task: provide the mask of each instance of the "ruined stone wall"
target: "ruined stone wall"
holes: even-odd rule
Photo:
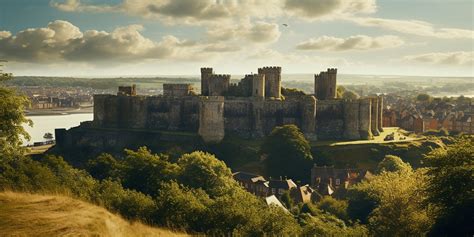
[[[187,96],[194,94],[194,88],[192,84],[163,84],[163,95],[166,96],[172,96],[176,97]]]
[[[133,86],[120,86],[118,87],[118,91],[117,95],[128,96],[135,96],[137,94],[136,91],[136,85],[131,85]]]
[[[266,97],[271,97],[280,98],[281,96],[281,67],[264,67],[258,69],[258,74],[262,74],[265,75],[265,91]]]

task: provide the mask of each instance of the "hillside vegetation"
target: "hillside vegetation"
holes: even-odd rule
[[[9,192],[0,192],[0,236],[187,236],[184,234],[178,233],[163,229],[149,227],[137,222],[131,223],[109,212],[105,209],[85,202],[62,196],[44,195]]]

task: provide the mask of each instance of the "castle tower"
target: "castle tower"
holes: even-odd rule
[[[209,96],[224,96],[227,91],[229,90],[231,75],[225,74],[212,74],[208,79],[208,92]]]
[[[378,128],[379,127],[378,123],[380,121],[378,120],[379,116],[378,114],[379,110],[378,105],[379,107],[379,101],[377,97],[371,97],[371,130],[373,135],[376,136],[380,135]]]
[[[264,98],[265,96],[265,75],[263,74],[254,74],[252,75],[246,75],[246,77],[248,77],[252,78],[252,90],[251,95],[254,97],[260,98]]]
[[[316,132],[315,134],[316,126],[316,110],[317,102],[315,97],[310,95],[305,95],[301,100],[300,105],[302,109],[302,114],[301,127],[302,131],[305,135],[308,140],[316,140]]]
[[[384,131],[382,125],[383,127],[383,98],[384,97],[380,96],[377,98],[379,99],[378,102],[379,103],[378,106],[378,128],[379,132],[383,132]]]
[[[343,136],[345,139],[352,140],[356,140],[360,139],[359,126],[359,101],[357,100],[355,101],[344,101],[343,105],[344,131]]]
[[[373,138],[373,136],[371,130],[371,102],[370,98],[363,98],[365,99],[360,99],[359,112],[359,130],[360,138],[365,140],[369,140]]]
[[[264,67],[258,69],[258,74],[262,74],[265,75],[265,97],[270,97],[281,98],[281,67]]]
[[[320,72],[320,74],[315,74],[314,79],[314,95],[315,93],[317,99],[320,100],[335,99],[337,96],[337,69],[333,68],[333,69],[329,68],[326,72]]]
[[[206,143],[218,143],[225,137],[224,116],[224,97],[220,96],[200,96],[199,113],[199,126],[198,133]]]
[[[201,95],[206,96],[210,95],[209,94],[209,78],[214,74],[212,68],[201,68]]]

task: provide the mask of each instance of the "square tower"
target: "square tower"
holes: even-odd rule
[[[280,98],[281,96],[281,67],[264,67],[258,69],[258,74],[263,74],[265,77],[265,97],[271,97]]]
[[[316,74],[314,78],[315,79],[314,86],[314,93],[317,99],[320,100],[334,99],[337,98],[337,69],[333,68],[328,68],[326,72],[320,72],[320,74]]]

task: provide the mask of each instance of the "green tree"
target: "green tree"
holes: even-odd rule
[[[179,169],[178,165],[173,163],[169,162],[168,157],[163,155],[152,154],[146,147],[140,147],[137,151],[125,150],[126,156],[120,168],[124,170],[115,173],[122,174],[121,181],[124,187],[137,190],[137,191],[154,196],[156,196],[160,188],[162,182],[176,179]]]
[[[192,188],[200,188],[207,192],[212,197],[221,195],[231,188],[237,186],[237,184],[233,178],[230,170],[223,161],[218,160],[215,156],[208,153],[196,151],[190,154],[183,155],[178,161],[178,165],[180,168],[179,176],[178,180],[185,185]]]
[[[355,100],[361,97],[355,92],[350,90],[346,90],[342,95],[342,98],[345,99],[351,100]]]
[[[308,180],[310,168],[311,168],[313,158],[311,152],[311,146],[297,126],[293,125],[285,125],[280,127],[275,127],[269,136],[266,137],[261,147],[260,153],[266,157],[265,161],[269,175],[274,177],[283,176],[288,176],[303,181]]]
[[[164,225],[176,228],[192,229],[193,230],[202,232],[207,231],[208,224],[206,222],[208,206],[211,206],[212,201],[206,193],[201,189],[192,189],[173,181],[168,183],[164,183],[158,193],[156,200],[158,207],[157,211],[155,214],[155,220]]]
[[[431,224],[431,220],[428,215],[428,210],[420,206],[425,197],[421,191],[425,182],[423,171],[420,169],[414,172],[413,171],[399,172],[384,172],[358,184],[349,188],[348,193],[349,204],[348,209],[349,215],[354,219],[358,219],[364,223],[368,223],[368,228],[372,235],[377,236],[416,236],[425,235],[429,229]]]
[[[336,91],[336,97],[339,98],[343,98],[343,94],[346,92],[346,88],[342,86],[338,85]]]
[[[403,162],[403,161],[400,157],[392,155],[386,155],[383,160],[379,163],[377,168],[378,172],[378,173],[387,172],[408,172],[412,171],[412,167],[407,163]]]
[[[473,215],[474,205],[474,138],[462,138],[454,144],[450,145],[445,149],[440,148],[433,151],[426,157],[424,161],[428,168],[427,175],[427,185],[425,191],[427,197],[426,204],[435,206],[436,219],[432,229],[429,235],[436,236],[472,236],[474,233],[474,219]]]
[[[317,204],[316,206],[317,208],[333,215],[342,220],[347,222],[349,220],[347,212],[348,203],[344,200],[337,200],[330,196],[324,196]]]
[[[6,156],[15,153],[20,154],[26,150],[21,147],[23,138],[29,141],[30,137],[22,125],[25,124],[32,126],[32,121],[26,118],[24,110],[29,105],[29,101],[27,97],[19,94],[14,89],[6,87],[4,83],[5,82],[12,79],[12,75],[4,72],[0,70],[0,157]]]
[[[94,159],[90,159],[87,163],[87,171],[95,178],[100,180],[108,178],[117,179],[123,177],[123,164],[115,159],[111,154],[103,153]]]

